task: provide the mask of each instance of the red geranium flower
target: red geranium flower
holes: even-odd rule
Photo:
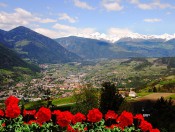
[[[77,132],[71,127],[73,126],[68,125],[67,128],[67,132]]]
[[[140,121],[144,120],[144,118],[142,114],[136,114],[134,118],[135,119],[139,120]]]
[[[113,124],[109,127],[107,128],[112,129],[117,128],[124,129],[120,127],[119,124]]]
[[[124,111],[123,111],[119,117],[116,121],[120,123],[118,125],[122,128],[124,129],[127,125],[128,126],[132,125],[133,121],[133,117],[132,113]]]
[[[0,110],[0,116],[3,117],[4,115],[4,111],[2,110]]]
[[[7,125],[4,123],[3,122],[2,127],[5,127]]]
[[[89,110],[89,112],[87,116],[88,120],[89,121],[94,123],[95,122],[99,122],[102,118],[103,115],[102,114],[99,110],[100,109],[91,109],[93,110]]]
[[[42,106],[36,114],[35,113],[35,117],[37,121],[37,122],[41,123],[41,124],[50,120],[51,118],[51,113],[50,109],[43,107]]]
[[[60,114],[62,112],[59,110],[54,110],[52,113],[52,115],[56,115],[56,116]]]
[[[77,122],[81,122],[86,120],[85,114],[84,116],[82,113],[78,113],[74,115],[72,121],[73,124],[76,124]]]
[[[150,130],[150,132],[160,132],[160,130],[158,129],[154,129]]]
[[[12,104],[11,106],[11,104],[7,106],[5,111],[6,117],[13,118],[15,118],[19,116],[20,114],[20,109],[18,105],[16,104]]]
[[[109,110],[108,111],[105,115],[105,120],[112,119],[116,119],[118,115],[114,112],[116,111]]]
[[[42,126],[42,124],[36,120],[30,120],[30,121],[26,123],[27,122],[23,123],[26,124],[30,125],[34,123],[39,124],[37,125]]]
[[[29,115],[33,115],[34,116],[36,112],[36,110],[24,110],[23,112],[23,116]]]
[[[31,120],[26,124],[32,125],[30,124],[37,123],[37,121],[35,120]]]
[[[65,127],[69,125],[71,122],[73,118],[73,115],[68,111],[63,111],[65,112],[61,112],[61,113],[57,115],[56,120],[57,118],[57,124],[61,126],[61,127]]]
[[[139,128],[144,132],[146,132],[152,130],[152,125],[148,122],[144,120],[142,120],[140,125]]]
[[[13,105],[14,104],[18,105],[19,99],[14,96],[12,96],[8,97],[5,101],[6,108],[8,105]]]

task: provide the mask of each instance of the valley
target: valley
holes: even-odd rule
[[[155,87],[157,92],[175,92],[174,86],[175,76],[173,76],[175,71],[175,67],[167,68],[167,64],[163,64],[160,60],[160,58],[133,58],[131,59],[119,59],[107,60],[95,61],[81,62],[83,63],[77,62],[72,62],[64,64],[40,64],[41,71],[40,75],[36,78],[31,78],[31,79],[18,82],[13,85],[9,86],[4,86],[0,94],[1,99],[4,99],[10,95],[14,95],[27,101],[34,101],[41,100],[49,98],[55,99],[56,98],[63,98],[72,96],[74,91],[78,91],[82,88],[87,84],[91,84],[93,88],[102,89],[101,82],[112,82],[116,85],[118,89],[126,92],[122,92],[123,95],[128,96],[128,92],[132,89],[137,92],[155,92]],[[164,88],[164,85],[160,85],[158,84],[164,81],[165,85],[169,80],[171,85],[170,84],[169,88]]]

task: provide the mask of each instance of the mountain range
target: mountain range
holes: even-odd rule
[[[132,34],[121,36],[120,34],[117,38],[116,36],[112,39],[104,34],[97,33],[90,36],[89,37],[85,35],[85,37],[72,36],[55,39],[54,40],[25,27],[21,26],[8,31],[0,30],[0,42],[5,46],[16,52],[23,59],[41,64],[44,63],[61,63],[79,61],[90,59],[104,59],[102,58],[109,59],[120,58],[143,57],[170,57],[175,56],[175,35],[171,35],[165,34],[160,36],[158,35],[142,35],[134,33]]]
[[[171,35],[166,33],[161,35],[145,35],[137,33],[130,32],[122,33],[118,32],[120,33],[107,34],[96,32],[95,33],[87,34],[80,34],[74,35],[78,37],[89,38],[94,39],[107,41],[111,43],[114,43],[121,39],[125,38],[138,39],[142,39],[146,40],[149,39],[147,40],[152,39],[163,39],[165,41],[172,40],[170,39],[175,39],[175,34]]]
[[[32,30],[22,26],[21,26],[8,31],[6,31],[0,30],[0,42],[1,42],[7,47],[17,52],[22,59],[31,60],[29,61],[40,63],[61,63],[73,61],[77,61],[81,60],[81,58],[75,54],[70,52],[63,47],[59,44],[53,40],[47,37],[35,32]]]
[[[129,38],[131,37],[126,38],[122,38],[117,41],[113,43],[110,42],[105,40],[99,40],[95,39],[78,37],[74,36],[70,36],[70,37],[59,38],[55,40],[68,50],[82,57],[83,58],[90,59],[109,58],[121,58],[140,57],[170,57],[175,56],[175,39],[171,39],[166,41],[165,39],[157,38],[145,39],[141,38]]]

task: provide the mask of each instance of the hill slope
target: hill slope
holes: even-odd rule
[[[7,48],[1,44],[0,45],[0,69],[12,69],[14,67],[23,67],[31,69],[33,71],[39,71],[39,68],[36,66],[29,64],[24,61],[13,51]]]
[[[29,64],[21,59],[15,52],[9,49],[1,44],[0,45],[0,88],[4,86],[8,86],[14,83],[19,82],[22,80],[28,79],[37,75],[36,73],[40,71],[40,68],[34,65],[30,64]]]
[[[47,37],[33,31],[25,27],[19,26],[21,27],[18,27],[2,34],[1,32],[1,36],[3,36],[3,40],[5,45],[6,46],[13,49],[18,53],[19,53],[20,57],[24,59],[28,59],[32,61],[34,61],[38,63],[61,63],[73,61],[77,61],[81,60],[81,58],[75,54],[68,51],[59,44],[53,40]]]
[[[133,57],[142,56],[136,53],[119,50],[110,43],[103,41],[94,39],[84,38],[72,36],[69,37],[61,38],[56,39],[56,41],[62,45],[64,47],[70,51],[75,53],[83,58],[87,59],[91,59],[108,58],[124,58]]]

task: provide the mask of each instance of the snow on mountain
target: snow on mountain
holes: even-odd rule
[[[88,34],[78,34],[74,36],[81,37],[95,39],[99,40],[103,40],[113,43],[121,39],[126,38],[139,39],[143,39],[147,40],[152,39],[162,39],[166,41],[170,40],[171,39],[175,38],[175,34],[171,35],[170,34],[154,35],[144,35],[136,33],[119,34],[108,35],[103,33],[95,32],[96,33]]]

